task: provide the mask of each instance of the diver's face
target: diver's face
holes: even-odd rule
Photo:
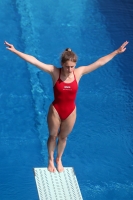
[[[64,72],[69,73],[73,72],[75,68],[76,64],[75,62],[71,61],[66,61],[66,62],[62,64],[62,66],[64,70]]]

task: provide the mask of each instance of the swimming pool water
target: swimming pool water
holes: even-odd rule
[[[132,67],[133,57],[132,43],[133,39],[132,32],[133,5],[131,1],[127,0],[119,1],[104,1],[80,0],[68,2],[64,2],[60,0],[58,2],[37,0],[35,1],[6,0],[0,3],[1,10],[0,15],[1,20],[0,25],[1,46],[0,51],[1,55],[0,82],[0,103],[1,107],[0,112],[0,156],[1,160],[0,169],[0,200],[37,200],[38,198],[32,167],[47,167],[47,153],[46,144],[48,133],[46,119],[48,108],[53,98],[52,89],[52,81],[48,75],[21,60],[6,50],[3,44],[4,39],[14,44],[16,48],[22,51],[35,56],[39,59],[47,63],[52,63],[60,68],[60,53],[67,47],[72,48],[79,56],[77,67],[81,65],[86,65],[94,61],[100,57],[109,53],[121,45],[125,40],[129,40],[129,44],[126,51],[123,55],[119,55],[113,60],[105,66],[83,77],[80,81],[78,95],[76,100],[77,108],[77,120],[74,128],[68,139],[67,146],[63,158],[64,166],[73,166],[78,180],[82,195],[84,200],[133,200],[133,178],[132,174],[133,166],[133,125],[132,121],[133,105],[133,83],[132,79],[133,71]]]

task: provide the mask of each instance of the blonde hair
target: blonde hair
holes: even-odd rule
[[[67,61],[71,61],[76,63],[77,61],[77,56],[70,48],[66,48],[64,52],[62,53],[61,58],[61,63],[65,63]]]

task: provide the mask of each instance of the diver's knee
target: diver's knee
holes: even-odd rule
[[[67,138],[68,137],[61,136],[59,135],[58,137],[59,141],[66,142]]]
[[[49,135],[49,139],[52,140],[56,141],[55,140],[57,139],[57,135]]]

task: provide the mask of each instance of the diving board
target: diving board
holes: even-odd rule
[[[47,168],[34,168],[35,179],[39,197],[40,200],[83,200],[78,183],[74,171],[75,170],[71,167],[66,167],[63,172],[60,173],[57,171],[53,173],[49,172]]]

